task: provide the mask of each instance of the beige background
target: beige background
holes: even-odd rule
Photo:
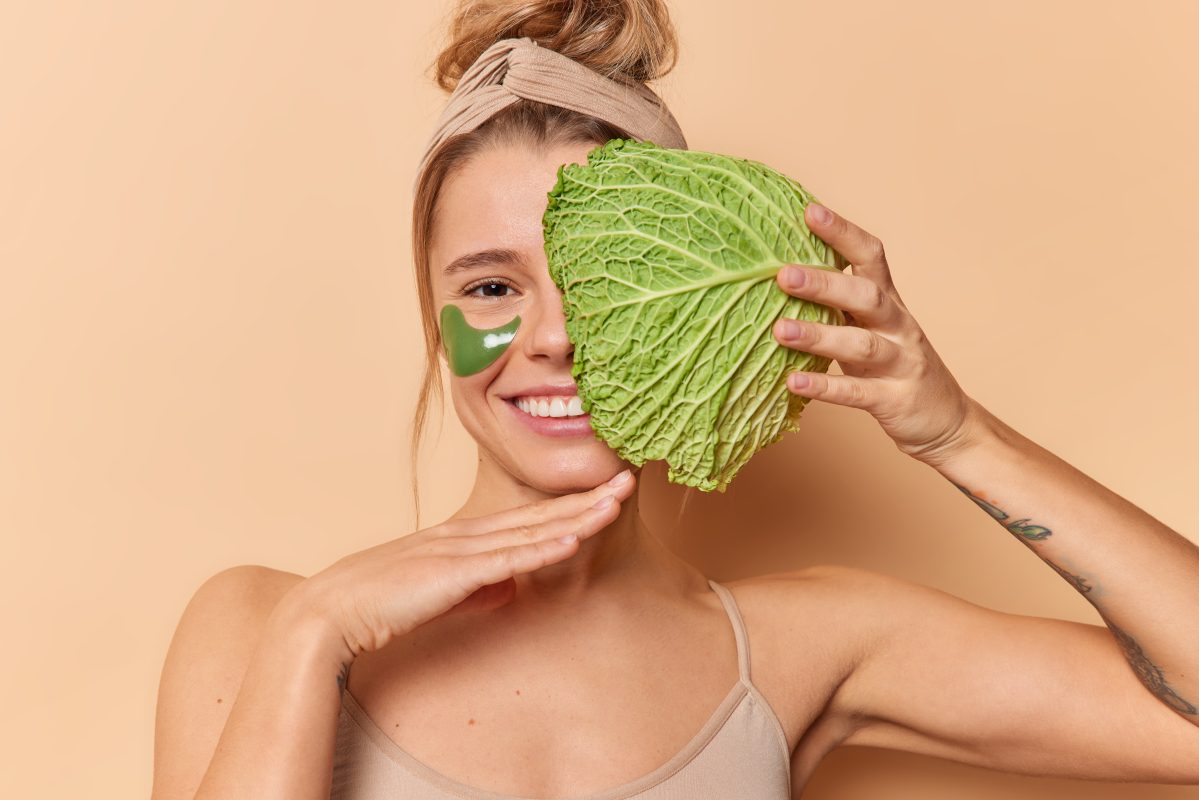
[[[415,401],[418,327],[408,251],[409,191],[416,160],[444,99],[422,72],[437,51],[446,2],[365,2],[337,8],[318,2],[7,2],[0,6],[0,578],[4,639],[0,796],[142,798],[149,794],[155,690],[166,645],[187,598],[208,575],[237,563],[260,563],[308,575],[347,553],[412,529],[406,431]],[[1001,418],[1181,532],[1199,531],[1193,486],[1199,432],[1193,325],[1199,124],[1199,5],[1188,2],[808,2],[755,0],[734,4],[675,0],[683,58],[660,88],[696,148],[760,159],[798,179],[821,199],[884,240],[901,294],[965,389]],[[938,587],[994,609],[1099,623],[1089,603],[934,471],[901,455],[866,412],[813,402],[802,431],[751,462],[727,494],[689,500],[675,544],[719,580],[825,562],[853,563]],[[957,798],[1199,798],[1199,787],[1102,784],[1015,776],[864,748],[844,748],[822,764],[807,797],[882,800]],[[426,524],[450,514],[469,486],[440,478],[472,457],[472,444],[451,415],[424,465]],[[651,467],[644,490],[650,520],[668,525],[682,495]]]

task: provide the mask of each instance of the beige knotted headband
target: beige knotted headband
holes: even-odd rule
[[[438,121],[436,131],[427,144],[416,174],[418,182],[434,150],[451,136],[473,130],[499,111],[522,98],[565,108],[596,117],[622,129],[638,140],[647,140],[664,147],[687,149],[686,140],[676,120],[660,98],[643,83],[624,83],[611,79],[556,51],[540,46],[529,37],[500,39],[482,53],[463,74]]]

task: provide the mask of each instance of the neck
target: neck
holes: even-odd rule
[[[704,582],[700,573],[669,550],[643,522],[639,509],[641,484],[639,479],[634,491],[622,504],[618,517],[603,529],[582,539],[574,555],[535,570],[515,575],[518,596],[514,602],[530,605],[578,604],[582,601],[641,593],[656,588],[676,592],[692,589]],[[529,485],[485,457],[480,459],[478,476],[468,500],[450,519],[478,517],[557,496],[566,492],[551,492]],[[585,491],[592,487],[583,486],[568,491]]]

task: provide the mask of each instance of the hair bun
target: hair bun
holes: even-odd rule
[[[451,93],[465,71],[490,46],[501,39],[528,37],[539,45],[556,51],[609,78],[648,82],[666,75],[677,62],[678,40],[665,3],[659,0],[462,0],[453,12],[449,30],[449,43],[439,54],[434,64],[436,84]]]

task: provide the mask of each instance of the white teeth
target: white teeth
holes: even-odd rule
[[[568,397],[562,396],[540,397],[520,397],[515,400],[515,405],[523,411],[533,416],[544,417],[567,417],[584,415],[581,400],[577,395]]]

